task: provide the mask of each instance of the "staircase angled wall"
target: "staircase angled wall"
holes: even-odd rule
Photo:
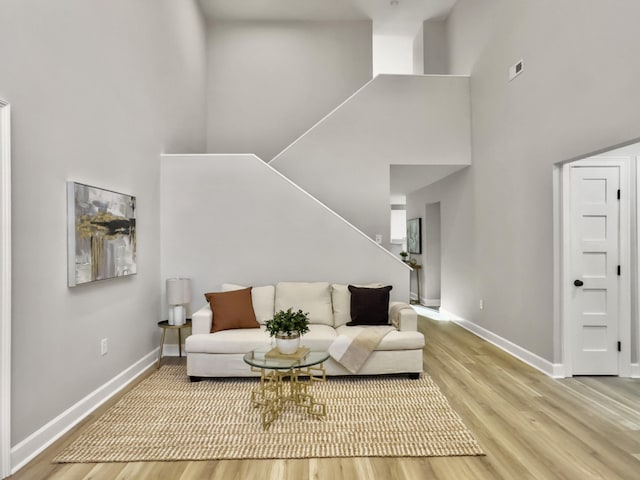
[[[389,246],[389,199],[390,165],[471,165],[470,102],[469,77],[433,75],[379,75],[319,122],[272,160],[271,165],[370,236],[382,235],[384,246]]]
[[[337,283],[382,282],[393,286],[391,298],[403,301],[409,301],[409,268],[376,243],[256,156],[255,155],[165,155],[161,157],[161,247],[163,290],[165,277],[188,276],[193,282],[192,311],[205,304],[203,293],[217,290],[226,282],[256,286],[286,281],[325,281]]]

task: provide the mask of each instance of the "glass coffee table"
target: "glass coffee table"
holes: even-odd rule
[[[251,400],[255,407],[262,407],[262,420],[265,431],[281,413],[286,404],[292,403],[296,406],[305,408],[308,414],[315,417],[326,417],[326,404],[316,401],[310,391],[310,387],[317,382],[324,382],[326,378],[323,362],[329,358],[328,351],[310,351],[300,359],[286,358],[271,358],[267,356],[268,349],[254,350],[244,355],[244,361],[251,366],[252,371],[260,372],[260,383],[252,392]]]

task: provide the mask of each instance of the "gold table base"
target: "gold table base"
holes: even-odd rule
[[[309,387],[316,382],[326,382],[326,375],[323,364],[302,368],[293,368],[289,370],[277,370],[251,367],[253,371],[261,372],[260,384],[252,392],[251,399],[254,407],[263,407],[262,416],[263,429],[267,430],[273,421],[277,419],[287,403],[292,403],[296,406],[305,408],[308,414],[317,418],[326,417],[326,405],[315,400],[314,396],[309,391]]]

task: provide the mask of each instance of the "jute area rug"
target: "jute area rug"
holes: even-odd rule
[[[250,399],[251,391],[258,383],[258,379],[215,379],[192,383],[187,378],[185,365],[165,365],[129,392],[86,430],[52,461],[59,463],[201,460],[226,459],[274,459],[387,456],[400,457],[482,455],[482,450],[434,382],[425,374],[418,380],[399,377],[329,377],[325,383],[314,383],[313,392],[317,400],[327,404],[327,415],[323,420],[308,416],[305,411],[289,404],[267,431],[262,429],[260,409],[252,406]]]

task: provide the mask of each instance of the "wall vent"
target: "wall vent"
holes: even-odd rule
[[[523,60],[521,59],[518,61],[513,65],[509,68],[509,81],[510,81],[517,77],[523,70]]]

